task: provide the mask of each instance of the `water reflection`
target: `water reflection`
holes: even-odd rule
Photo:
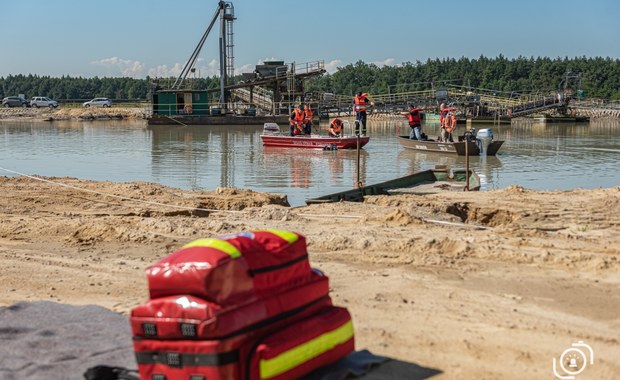
[[[253,165],[256,161],[256,151],[254,147],[260,143],[257,133],[263,129],[255,126],[192,126],[160,125],[147,128],[152,134],[152,150],[151,157],[153,178],[161,179],[171,176],[176,180],[185,182],[191,189],[206,188],[211,188],[213,183],[226,187],[239,187],[243,185],[243,174],[246,165]],[[176,167],[177,173],[170,173],[170,167]]]
[[[264,147],[256,169],[255,186],[271,187],[280,189],[287,186],[300,189],[321,188],[338,188],[344,190],[355,186],[357,169],[357,156],[355,151],[348,150],[326,151],[314,149],[304,149],[273,147]],[[359,167],[360,181],[366,182],[366,164],[369,157],[368,152],[361,150],[360,154]]]
[[[260,140],[261,126],[195,126],[187,127],[176,125],[147,127],[143,121],[108,121],[104,122],[56,121],[52,123],[27,121],[13,122],[0,121],[0,167],[28,174],[114,181],[150,181],[185,189],[213,189],[219,186],[236,187],[287,194],[292,205],[301,205],[305,199],[352,188],[356,185],[358,168],[357,155],[354,150],[329,151],[287,148],[263,148]],[[480,174],[483,190],[501,188],[512,185],[544,190],[619,186],[620,180],[617,163],[620,158],[620,120],[599,120],[588,123],[541,124],[529,121],[515,121],[511,125],[491,126],[487,124],[471,125],[477,129],[493,127],[495,138],[506,141],[496,157],[470,157],[470,166]],[[383,121],[369,120],[368,128],[371,139],[361,152],[359,163],[359,180],[365,185],[384,181],[441,165],[464,168],[465,157],[407,150],[399,145],[395,136],[410,133],[406,120],[396,118]],[[425,123],[422,129],[431,137],[439,134],[438,123]],[[461,135],[468,126],[458,125],[457,133]]]

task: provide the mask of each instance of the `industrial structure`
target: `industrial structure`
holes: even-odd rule
[[[233,24],[235,19],[233,2],[220,1],[208,27],[186,63],[181,73],[171,86],[163,86],[159,83],[153,83],[151,89],[152,109],[148,124],[262,124],[266,122],[282,122],[287,120],[293,104],[302,100],[304,95],[304,81],[308,78],[321,75],[325,72],[323,61],[319,61],[299,64],[274,61],[258,65],[252,73],[244,73],[240,77],[235,75],[234,58],[234,35]],[[219,45],[220,85],[218,89],[194,89],[188,82],[188,76],[195,71],[196,62],[207,38],[219,19]]]
[[[301,63],[278,61],[271,61],[256,65],[253,72],[236,75],[234,61],[234,22],[236,18],[232,2],[219,1],[214,14],[205,32],[184,66],[180,75],[169,85],[153,83],[151,89],[152,109],[148,124],[262,124],[266,122],[286,123],[292,108],[298,102],[309,102],[320,118],[340,116],[353,116],[353,96],[325,93],[308,95],[305,90],[305,80],[326,73],[323,61]],[[438,112],[441,102],[458,109],[459,124],[468,120],[479,122],[509,123],[512,118],[537,114],[548,113],[552,111],[569,119],[569,101],[576,105],[579,95],[580,76],[567,74],[556,91],[521,94],[503,94],[498,91],[479,89],[446,83],[441,87],[431,86],[428,90],[394,93],[382,94],[371,94],[372,105],[369,109],[369,114],[398,114],[406,110],[409,103],[424,109],[427,117],[431,118]],[[194,88],[190,75],[195,76],[198,57],[207,39],[219,19],[219,87],[212,89]]]
[[[578,100],[577,92],[570,88],[561,88],[556,91],[525,93],[503,93],[499,91],[488,90],[450,84],[445,84],[441,86],[424,90],[381,94],[370,94],[371,104],[369,111],[369,115],[399,115],[407,110],[408,105],[412,104],[423,109],[427,122],[435,116],[439,122],[439,110],[442,103],[447,106],[457,108],[459,125],[468,121],[477,122],[510,123],[512,118],[549,113],[553,112],[563,116],[556,119],[570,121],[585,121],[585,118],[569,117],[571,107],[576,105]],[[340,116],[353,116],[351,95],[322,94],[318,110],[321,117],[326,118]]]

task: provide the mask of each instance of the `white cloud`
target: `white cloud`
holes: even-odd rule
[[[147,74],[151,77],[165,78],[174,77],[178,77],[182,72],[185,65],[184,63],[176,63],[171,67],[164,65],[160,65],[154,68],[147,69]],[[198,59],[195,68],[195,73],[196,77],[205,78],[203,77],[219,76],[219,63],[214,59],[206,63],[205,64],[203,59]],[[193,77],[193,74],[189,73],[188,77]]]
[[[175,63],[175,66],[169,67],[166,65],[159,65],[154,68],[150,68],[146,71],[150,77],[158,78],[162,78],[177,77],[181,72],[183,68],[183,65],[179,63]]]
[[[94,65],[103,67],[107,69],[108,75],[129,77],[136,78],[143,78],[147,75],[160,78],[177,77],[180,75],[185,65],[184,63],[176,63],[171,66],[165,65],[159,65],[155,67],[146,68],[144,63],[137,61],[115,57],[111,57],[90,62]],[[219,76],[219,63],[214,59],[205,63],[203,59],[198,59],[196,66],[196,77],[209,77],[214,75]]]
[[[175,63],[173,66],[163,65],[147,68],[143,62],[115,57],[110,57],[91,62],[91,64],[103,67],[108,70],[109,75],[137,78],[143,78],[147,75],[154,78],[163,78],[178,77],[181,73],[185,65],[184,63]],[[207,62],[203,59],[199,58],[195,65],[197,77],[206,77],[219,76],[219,60],[213,59]],[[238,75],[245,72],[252,72],[257,64],[263,64],[268,61],[278,61],[278,58],[269,58],[259,59],[256,64],[244,64],[235,69],[235,74]],[[335,59],[325,63],[325,68],[328,73],[332,74],[336,72],[337,68],[343,66],[343,61],[339,59]],[[387,65],[393,65],[395,61],[392,57],[380,62],[372,62],[380,67]]]
[[[219,76],[219,62],[214,59],[213,59],[206,65],[208,66],[202,66],[201,71],[201,72],[204,71],[205,72],[201,75],[204,77],[212,76],[215,75]]]
[[[401,66],[397,64],[395,64],[395,59],[393,58],[386,58],[385,60],[376,62],[371,62],[374,64],[378,66],[378,67],[389,66]]]
[[[235,75],[240,75],[243,73],[250,73],[254,71],[255,67],[255,65],[247,64],[242,65],[242,66],[235,69]]]
[[[138,61],[124,59],[117,57],[112,57],[90,62],[93,63],[92,64],[105,67],[109,69],[112,73],[116,73],[122,76],[128,77],[137,78],[143,77],[144,73],[144,65],[142,62]]]
[[[395,64],[395,59],[393,58],[386,58],[386,59],[382,61],[372,62],[374,64],[378,66],[378,67],[389,66],[398,66],[396,65]]]
[[[335,59],[327,63],[325,63],[325,68],[328,73],[331,74],[335,73],[338,67],[341,67],[343,62],[339,59]]]

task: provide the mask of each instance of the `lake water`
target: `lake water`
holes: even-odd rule
[[[56,121],[52,122],[0,121],[0,175],[11,176],[17,175],[8,170],[30,175],[77,177],[83,179],[117,181],[148,181],[179,188],[212,190],[220,186],[233,187],[286,194],[292,206],[304,205],[304,199],[352,188],[356,183],[357,152],[348,150],[330,151],[263,147],[259,138],[262,126],[148,126],[141,121]],[[620,185],[620,121],[601,120],[588,123],[535,124],[527,121],[492,127],[496,139],[506,141],[496,157],[470,157],[470,166],[481,175],[482,190],[497,189],[513,185],[542,190],[609,187]],[[409,128],[403,120],[375,121],[369,120],[368,128],[371,141],[359,154],[360,181],[365,184],[375,183],[442,165],[465,168],[465,157],[411,151],[401,148],[394,137],[399,134],[409,134]],[[422,126],[429,136],[439,135],[439,125],[435,123]],[[457,133],[462,134],[465,127],[459,126]],[[490,126],[482,124],[472,127],[485,128]]]

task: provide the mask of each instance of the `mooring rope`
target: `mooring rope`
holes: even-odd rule
[[[1,170],[24,177],[43,182],[76,190],[114,198],[152,205],[162,206],[172,208],[196,211],[202,211],[216,213],[220,212],[229,213],[240,213],[244,211],[232,210],[227,210],[209,209],[185,206],[175,205],[145,200],[101,192],[94,190],[86,189],[60,182],[58,182],[22,173],[1,167],[0,170]]]

